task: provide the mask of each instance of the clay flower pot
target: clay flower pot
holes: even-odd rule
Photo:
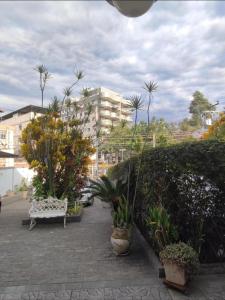
[[[111,238],[111,243],[113,248],[113,252],[117,255],[126,255],[129,253],[130,241],[130,234],[131,234],[129,229],[121,228],[113,228],[113,232]]]
[[[188,280],[188,276],[186,270],[186,268],[179,265],[173,262],[172,262],[166,261],[168,262],[164,262],[164,267],[166,276],[166,280],[170,282],[174,283],[180,286],[185,286]]]

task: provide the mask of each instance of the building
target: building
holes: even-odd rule
[[[22,130],[23,130],[32,119],[42,115],[46,110],[47,109],[38,106],[30,105],[28,106],[27,106],[7,114],[1,116],[0,121],[0,126],[10,126],[13,130],[13,148],[14,152],[12,153],[19,155],[20,153],[20,138]]]
[[[13,141],[14,137],[14,127],[6,125],[1,125],[0,123],[0,151],[3,151],[9,153],[14,154],[14,145]],[[0,167],[10,167],[14,166],[14,159],[12,158],[0,158]]]
[[[91,173],[96,175],[101,174],[101,165],[104,165],[104,170],[108,167],[105,167],[106,162],[104,154],[98,151],[98,132],[101,136],[109,134],[112,127],[117,125],[121,121],[131,124],[132,120],[131,114],[132,114],[129,103],[129,101],[125,99],[120,95],[112,90],[101,87],[100,88],[88,89],[88,96],[81,96],[78,98],[74,99],[74,101],[79,108],[75,115],[76,119],[84,119],[87,114],[87,107],[91,105],[91,112],[89,116],[88,120],[83,127],[83,132],[85,137],[91,137],[96,148],[96,154],[92,158],[93,163],[91,169]],[[65,119],[69,117],[68,110],[64,109],[63,118]]]
[[[81,96],[81,97],[74,99],[74,100],[81,109],[76,113],[75,117],[82,120],[87,112],[87,105],[90,104],[92,108],[92,111],[87,122],[84,127],[84,136],[89,136],[94,138],[96,136],[97,132],[101,132],[102,134],[106,134],[110,132],[110,129],[121,121],[125,121],[131,123],[132,120],[131,115],[131,111],[129,107],[129,102],[117,93],[111,90],[100,87],[102,88],[88,89],[88,97]],[[64,118],[68,117],[64,112],[63,116]]]

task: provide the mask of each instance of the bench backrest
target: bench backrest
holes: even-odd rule
[[[32,202],[32,206],[30,210],[30,211],[35,212],[39,212],[56,211],[61,211],[66,212],[67,210],[67,199],[61,200],[56,198],[50,197],[49,198],[37,201],[38,200],[33,200]]]

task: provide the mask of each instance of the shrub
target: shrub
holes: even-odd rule
[[[160,252],[160,258],[163,263],[168,262],[172,262],[177,264],[182,267],[184,267],[187,271],[191,272],[195,271],[198,267],[199,263],[198,256],[197,252],[191,247],[188,245],[182,242],[178,243],[169,245],[165,247],[165,249]]]
[[[187,242],[200,254],[200,260],[203,262],[225,261],[225,150],[225,143],[213,140],[192,142],[175,145],[168,147],[152,149],[144,152],[141,158],[141,167],[139,177],[137,184],[137,199],[135,205],[135,219],[137,224],[145,236],[152,242],[146,222],[148,214],[148,206],[152,207],[160,203],[166,209],[178,231],[179,237],[182,241]],[[125,178],[128,170],[129,161],[126,161],[109,170],[109,175],[112,179],[123,177]],[[132,187],[136,184],[140,155],[131,159],[132,169]]]

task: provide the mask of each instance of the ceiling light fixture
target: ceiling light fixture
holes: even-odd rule
[[[116,8],[119,12],[128,17],[138,17],[146,13],[157,0],[105,0],[109,3]]]

